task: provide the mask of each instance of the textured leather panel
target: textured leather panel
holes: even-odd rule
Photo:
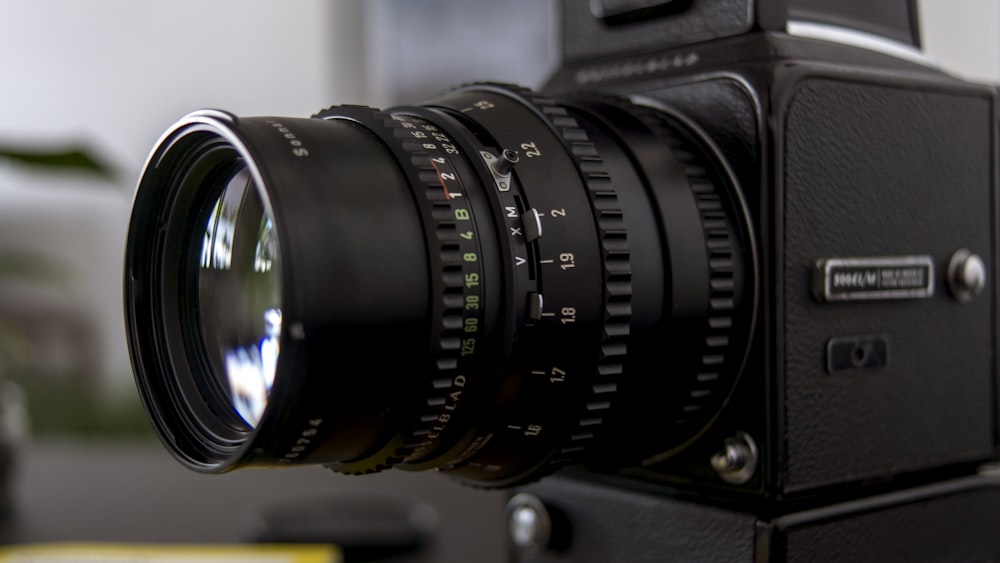
[[[523,563],[569,562],[582,563],[676,561],[779,562],[994,561],[1000,553],[1000,534],[996,533],[996,514],[1000,513],[1000,474],[994,473],[952,480],[776,516],[757,515],[703,505],[696,502],[587,482],[550,478],[527,488],[551,509],[560,509],[571,527],[569,549],[532,555],[515,554],[514,560]]]
[[[1000,483],[995,476],[990,478],[975,478],[944,483],[930,487],[853,503],[853,509],[832,517],[820,510],[813,513],[811,518],[795,515],[797,523],[787,528],[781,541],[776,542],[769,561],[813,563],[819,561],[840,561],[856,563],[897,561],[902,562],[929,561],[968,562],[995,561],[1000,554],[1000,536],[997,532],[996,515],[1000,510]]]
[[[524,563],[559,562],[563,561],[605,563],[619,562],[628,563],[679,561],[692,562],[753,561],[756,518],[752,515],[680,501],[653,494],[647,494],[590,482],[550,477],[526,489],[537,496],[548,506],[565,515],[564,529],[568,524],[569,540],[566,549],[516,559]]]
[[[993,272],[993,248],[990,234],[992,174],[990,125],[992,118],[990,99],[819,79],[803,81],[790,103],[784,122],[784,171],[785,409],[787,470],[784,489],[791,491],[847,481],[873,478],[989,456],[993,440],[992,283],[975,302],[961,306],[948,295],[944,277],[951,254],[963,246],[981,255]],[[929,299],[862,303],[820,304],[810,296],[810,273],[816,259],[841,256],[893,256],[931,255],[936,267],[935,296]],[[883,333],[889,341],[886,368],[828,375],[824,369],[826,344],[829,338]]]

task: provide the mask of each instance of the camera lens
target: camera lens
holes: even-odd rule
[[[474,83],[420,106],[381,109],[335,106],[310,118],[240,117],[216,111],[195,112],[179,121],[156,145],[141,178],[133,208],[125,265],[125,297],[129,346],[140,395],[160,437],[179,460],[199,471],[218,472],[240,467],[321,464],[351,475],[394,467],[410,470],[436,469],[468,483],[491,487],[512,485],[579,462],[609,467],[658,459],[703,431],[729,395],[745,360],[756,309],[756,263],[745,205],[724,161],[704,132],[669,109],[598,96],[551,100],[513,86]]]
[[[280,349],[281,319],[280,286],[280,260],[273,218],[246,167],[241,165],[226,179],[205,223],[197,276],[199,288],[198,303],[202,337],[212,372],[222,378],[221,384],[228,394],[231,405],[247,424],[254,426],[259,422],[272,387]]]

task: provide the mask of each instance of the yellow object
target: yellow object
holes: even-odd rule
[[[197,545],[181,544],[143,544],[56,543],[13,545],[0,547],[0,563],[343,563],[342,555],[339,549],[330,545],[305,545],[201,544]]]

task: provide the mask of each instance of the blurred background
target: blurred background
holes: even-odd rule
[[[107,474],[116,465],[121,473],[174,470],[142,465],[163,455],[151,434],[135,394],[124,338],[121,296],[121,260],[132,195],[138,173],[161,132],[182,115],[196,108],[217,107],[239,114],[308,115],[333,103],[387,104],[416,101],[464,81],[487,78],[540,86],[558,58],[551,3],[534,0],[507,1],[301,0],[293,3],[262,0],[139,2],[132,0],[0,0],[0,376],[17,385],[0,390],[9,441],[18,443],[26,469],[16,473],[13,504],[30,512],[41,501],[70,507],[89,481],[79,471]],[[997,83],[1000,75],[1000,4],[996,0],[922,0],[919,8],[927,56],[950,71],[970,79]],[[500,550],[501,497],[457,488],[430,489],[477,514],[489,548]],[[92,539],[125,540],[75,508],[60,511],[61,534],[45,534],[26,524],[13,540]],[[135,535],[140,540],[202,541],[216,537],[187,531],[175,520],[152,520],[159,528],[177,527],[173,533]],[[286,482],[212,481],[212,487],[260,487],[280,493]],[[46,477],[67,476],[56,498],[45,500]],[[404,476],[383,486],[407,490],[413,476]],[[163,488],[197,477],[171,473]],[[236,540],[236,523],[220,522],[220,529]],[[308,473],[309,478],[335,486],[336,477]],[[134,492],[153,485],[135,475]],[[304,495],[312,485],[308,479],[295,485]]]
[[[174,121],[193,109],[215,106],[238,114],[307,115],[335,103],[388,104],[441,92],[458,81],[479,77],[539,84],[553,62],[550,9],[545,2],[482,2],[302,1],[290,6],[275,1],[155,2],[100,0],[90,2],[1,0],[0,5],[0,149],[62,154],[82,151],[102,166],[102,170],[32,165],[7,158],[0,164],[0,370],[26,387],[31,398],[34,427],[39,432],[132,432],[146,422],[133,419],[135,397],[124,339],[120,290],[121,258],[134,185],[145,158],[161,133]],[[433,12],[445,34],[430,38],[427,26],[407,25]],[[512,7],[515,13],[532,14],[525,25],[494,24]],[[91,399],[102,403],[100,409],[90,410]],[[480,29],[493,27],[494,39]]]
[[[175,120],[195,108],[218,107],[238,114],[307,115],[334,103],[364,103],[377,106],[422,100],[462,81],[487,78],[540,86],[557,57],[551,6],[538,0],[507,2],[303,0],[291,6],[268,0],[175,0],[167,2],[40,0],[0,0],[0,150],[63,155],[83,151],[102,168],[29,166],[18,160],[0,159],[0,371],[21,384],[30,393],[33,428],[39,434],[140,432],[146,428],[138,410],[124,339],[120,290],[121,257],[134,185],[145,158],[161,133]],[[927,54],[943,66],[972,80],[995,81],[1000,74],[1000,4],[992,0],[923,0],[921,16]]]

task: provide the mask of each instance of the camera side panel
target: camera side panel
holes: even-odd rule
[[[775,89],[784,104],[777,120],[780,133],[777,143],[783,215],[784,367],[783,490],[788,493],[988,460],[994,451],[994,201],[996,172],[993,152],[995,115],[992,91],[953,83],[865,77],[845,74],[798,76]],[[980,256],[987,272],[985,289],[968,303],[960,302],[949,288],[949,263],[961,248]],[[815,289],[818,280],[828,289],[848,295],[840,300]]]

